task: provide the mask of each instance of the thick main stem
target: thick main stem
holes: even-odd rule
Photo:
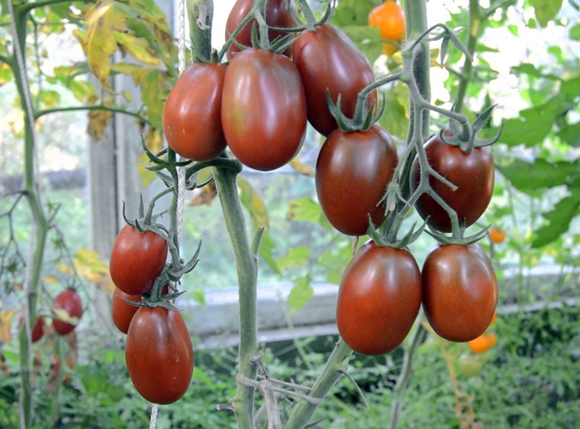
[[[467,49],[473,58],[479,36],[482,20],[481,11],[478,0],[470,0],[469,5],[469,31],[467,43]],[[463,68],[460,79],[454,109],[457,112],[462,112],[464,101],[468,85],[471,79],[473,68],[472,58],[466,57],[463,66]]]
[[[11,63],[13,67],[14,76],[24,115],[25,134],[24,141],[24,193],[33,218],[33,234],[30,245],[30,252],[26,267],[25,296],[25,317],[19,336],[20,369],[22,383],[20,395],[21,418],[20,424],[23,429],[31,426],[32,418],[32,391],[30,378],[32,365],[31,344],[31,326],[36,320],[36,306],[49,224],[44,212],[36,186],[35,161],[34,114],[26,70],[25,49],[27,12],[14,7],[10,1],[9,6],[12,19],[13,41],[14,49]]]
[[[255,379],[257,366],[252,362],[252,358],[257,351],[257,256],[252,252],[246,232],[245,222],[239,198],[236,181],[237,173],[231,170],[214,167],[212,171],[224,215],[227,228],[233,247],[237,270],[239,291],[240,333],[239,358],[239,372],[248,378]],[[233,404],[238,420],[238,428],[243,429],[253,429],[254,395],[254,388],[243,384],[238,381],[237,393]]]

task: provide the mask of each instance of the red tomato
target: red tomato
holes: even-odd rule
[[[168,310],[160,307],[152,308],[143,307],[136,312],[129,327],[126,344],[126,363],[130,377],[138,392],[148,401],[159,404],[168,404],[176,401],[183,396],[189,386],[192,376],[194,365],[194,357],[191,340],[185,323],[180,313]]]
[[[387,247],[380,247],[370,240],[360,248],[348,265],[342,278],[338,294],[337,313],[337,323],[340,334],[348,346],[358,353],[369,355],[377,355],[387,353],[398,347],[408,334],[417,315],[421,302],[421,278],[419,268],[414,258],[409,251]]]
[[[369,226],[368,214],[370,214],[374,225],[379,226],[385,219],[385,205],[376,206],[386,191],[398,162],[397,153],[390,135],[378,125],[374,125],[366,132],[347,132],[337,129],[330,134],[322,147],[317,162],[315,180],[318,199],[327,218],[336,229],[345,234],[357,236],[365,234]]]
[[[64,310],[71,317],[75,317],[80,319],[83,313],[82,303],[80,297],[74,289],[68,289],[61,292],[55,299],[53,303],[53,314],[57,317],[59,312],[54,310]],[[53,319],[53,326],[56,332],[60,335],[65,335],[73,331],[77,324],[73,324],[55,319]]]
[[[290,11],[290,4],[288,0],[267,0],[266,5],[266,14],[265,18],[266,22],[270,27],[287,28],[291,28],[295,26],[294,20]],[[225,34],[226,40],[234,32],[236,28],[248,14],[253,5],[254,0],[237,0],[232,9],[228,17]],[[237,35],[236,40],[240,45],[251,47],[251,37],[252,27],[257,23],[254,17],[244,27],[241,32]],[[279,37],[283,37],[287,33],[277,30],[269,29],[268,33],[270,42]],[[230,60],[240,49],[234,43],[228,48],[227,57]],[[290,49],[285,53],[290,55]]]
[[[439,173],[459,188],[454,191],[434,177],[430,177],[429,182],[436,193],[456,211],[460,222],[465,221],[467,227],[476,222],[486,209],[492,196],[494,184],[494,169],[493,158],[489,147],[474,148],[470,154],[466,154],[458,147],[447,145],[436,135],[426,142],[425,149],[429,164]],[[427,223],[435,229],[444,232],[451,232],[451,221],[446,211],[428,195],[423,194],[415,205],[420,216],[425,219],[429,216]],[[417,189],[420,179],[420,166],[417,158],[415,159],[410,176],[411,186],[413,190]]]
[[[334,25],[326,24],[316,27],[314,31],[304,30],[293,46],[293,59],[301,75],[305,90],[308,111],[308,120],[317,131],[326,137],[338,126],[327,105],[326,92],[329,91],[332,99],[336,104],[339,93],[341,97],[341,110],[348,117],[352,117],[355,110],[358,93],[366,86],[374,81],[371,65],[366,57],[354,44],[343,31]],[[376,91],[369,95],[369,104],[376,101],[377,95]]]
[[[141,302],[141,295],[130,295],[125,293],[116,287],[113,294],[111,308],[112,318],[115,325],[120,331],[126,334],[129,328],[132,318],[139,308],[139,307],[126,303],[123,299],[136,302]]]
[[[206,161],[215,158],[227,147],[221,124],[221,103],[223,82],[226,68],[226,64],[206,64],[198,63],[187,68],[177,81],[169,95],[164,107],[163,116],[163,128],[169,146],[179,155],[197,161]]]
[[[496,308],[498,293],[498,286],[495,272],[489,259],[479,244],[476,243],[468,246],[456,245],[440,245],[432,250],[425,261],[422,272],[423,306],[425,313],[430,324],[437,334],[450,341],[463,342],[473,340],[482,334],[490,324]]]
[[[44,320],[42,317],[38,317],[32,329],[31,335],[31,339],[32,343],[36,343],[37,342],[43,337],[44,333]],[[23,311],[20,315],[19,324],[21,326],[24,322],[24,313]]]
[[[164,238],[150,231],[141,233],[132,226],[126,225],[121,230],[116,239],[111,252],[110,261],[110,271],[111,279],[118,288],[129,295],[139,295],[149,292],[152,288],[156,277],[162,272],[167,258],[168,244]]]
[[[222,123],[227,142],[234,155],[246,166],[259,170],[273,170],[286,164],[296,155],[302,144],[306,128],[306,105],[303,87],[296,66],[285,56],[258,49],[247,49],[234,56],[227,69],[224,84],[222,106]]]

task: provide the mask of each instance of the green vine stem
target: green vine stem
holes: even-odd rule
[[[14,47],[12,57],[8,63],[12,68],[24,115],[25,132],[24,136],[24,194],[28,203],[33,219],[33,237],[31,243],[31,252],[28,259],[26,269],[24,313],[24,322],[19,334],[20,369],[22,383],[20,395],[20,422],[21,428],[31,427],[32,419],[32,400],[31,375],[32,362],[31,345],[31,327],[36,318],[36,307],[48,231],[50,227],[48,220],[44,212],[36,184],[35,165],[36,142],[34,132],[35,122],[25,58],[26,26],[29,8],[13,6],[12,2],[8,2],[12,22],[13,42]]]
[[[348,368],[348,364],[352,351],[341,338],[340,338],[328,360],[320,376],[318,377],[308,395],[311,398],[318,398],[323,399],[330,390]],[[312,401],[301,400],[295,407],[289,417],[288,421],[283,429],[302,429],[308,424],[318,405]]]

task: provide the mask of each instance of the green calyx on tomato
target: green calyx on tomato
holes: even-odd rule
[[[374,241],[368,241],[359,249],[346,268],[339,286],[337,309],[337,324],[339,332],[346,344],[356,352],[367,355],[378,355],[387,353],[397,348],[408,334],[417,316],[421,302],[421,278],[419,267],[409,250],[378,246]]]

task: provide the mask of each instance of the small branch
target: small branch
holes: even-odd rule
[[[143,122],[143,123],[150,124],[149,119],[143,116],[136,112],[129,111],[124,109],[110,106],[102,105],[95,105],[91,106],[74,106],[62,107],[40,110],[34,112],[34,119],[36,120],[43,116],[54,113],[61,112],[88,111],[94,110],[109,111],[109,112],[125,114],[136,118]]]

